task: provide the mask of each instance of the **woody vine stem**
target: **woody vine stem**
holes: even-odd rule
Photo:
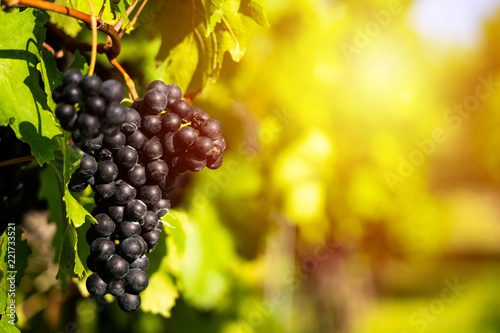
[[[87,43],[75,40],[67,36],[61,30],[57,34],[67,46],[68,44],[70,50],[92,51],[92,58],[94,58],[96,52],[105,54],[112,65],[116,67],[121,72],[132,95],[134,100],[138,98],[134,82],[118,62],[117,58],[121,50],[121,37],[113,27],[100,19],[96,21],[95,12],[90,15],[68,7],[42,0],[5,0],[1,3],[10,8],[18,6],[23,6],[41,9],[58,13],[72,17],[85,23],[89,27],[96,26],[92,31],[100,30],[108,35],[110,43],[106,44],[97,44],[95,31],[92,43]],[[52,32],[58,28],[49,25],[48,27]],[[91,65],[94,60],[91,60]]]

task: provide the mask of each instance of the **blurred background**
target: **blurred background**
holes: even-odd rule
[[[170,260],[170,270],[177,272],[175,282],[180,288],[170,316],[139,311],[131,315],[120,312],[115,303],[105,306],[82,296],[74,283],[62,297],[55,276],[57,269],[52,263],[51,234],[46,212],[34,213],[39,219],[24,226],[33,254],[20,289],[24,291],[22,311],[18,311],[23,332],[178,332],[409,333],[418,332],[491,333],[500,331],[500,136],[497,128],[500,124],[500,0],[417,0],[413,1],[263,0],[271,28],[250,24],[253,34],[243,59],[235,64],[227,53],[218,82],[209,84],[194,103],[221,121],[228,147],[222,169],[185,177],[173,200],[180,215],[184,214],[185,250],[182,260]],[[121,59],[142,88],[155,76],[149,69],[160,44],[145,38],[139,29],[126,38]],[[103,76],[120,76],[102,62],[99,72]],[[136,48],[151,48],[151,57],[137,58]],[[173,305],[159,301],[159,308]]]

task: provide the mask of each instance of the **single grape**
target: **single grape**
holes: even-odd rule
[[[182,120],[185,120],[191,114],[192,117],[191,107],[188,102],[187,102],[183,100],[179,100],[172,103],[169,107],[171,111],[177,114],[181,117]]]
[[[158,244],[160,237],[159,231],[155,229],[152,230],[147,232],[141,235],[146,242],[150,250],[152,249]]]
[[[120,244],[120,248],[123,259],[124,258],[130,262],[134,262],[133,261],[141,256],[142,248],[141,242],[138,239],[134,238],[125,238]]]
[[[137,111],[141,115],[145,115],[146,113],[146,106],[143,99],[138,99],[134,101],[134,102],[131,106],[131,108]]]
[[[198,172],[202,170],[207,164],[207,157],[198,154],[194,151],[190,150],[187,154],[183,156],[182,160],[182,164],[190,171],[194,172]]]
[[[199,130],[201,125],[206,121],[210,119],[210,116],[206,113],[201,110],[202,109],[197,108],[193,108],[193,116],[191,121],[192,125],[195,129]]]
[[[95,216],[97,223],[92,225],[92,229],[94,230],[96,234],[102,236],[100,237],[105,237],[109,236],[114,232],[115,228],[115,224],[113,220],[107,214],[101,213]]]
[[[84,95],[87,97],[89,97],[97,95],[101,86],[102,82],[102,80],[97,76],[93,75],[91,76],[87,76],[83,77],[79,83],[79,87]]]
[[[98,179],[104,183],[109,183],[115,181],[118,176],[118,167],[113,161],[109,160],[101,162],[97,168],[96,175]]]
[[[108,289],[110,294],[114,296],[122,296],[125,292],[125,285],[123,281],[119,280],[114,280],[116,281],[111,281],[108,285]]]
[[[162,192],[160,188],[156,185],[145,185],[141,187],[140,188],[138,194],[139,198],[148,206],[146,207],[153,207],[162,197]]]
[[[176,182],[177,176],[175,172],[171,168],[167,176],[158,183],[158,185],[162,191],[162,193],[166,196],[170,194],[174,187]]]
[[[122,148],[119,149],[116,154],[116,164],[120,167],[127,170],[131,168],[138,162],[139,156],[137,150],[132,147],[127,145]]]
[[[159,80],[155,80],[150,83],[147,88],[148,92],[150,90],[156,90],[160,92],[168,95],[169,91],[168,87],[163,81]]]
[[[76,113],[76,111],[73,105],[64,103],[62,103],[56,106],[55,113],[56,117],[62,122],[67,123],[73,119]]]
[[[108,285],[102,277],[97,273],[93,273],[87,278],[86,282],[86,286],[88,291],[91,295],[98,296],[104,296],[106,292]]]
[[[179,141],[182,145],[184,147],[190,147],[198,138],[198,134],[196,130],[192,127],[190,126],[186,126],[182,128],[181,128],[178,133]]]
[[[120,308],[124,311],[129,313],[132,312],[136,311],[140,307],[141,303],[141,298],[139,294],[126,292],[120,296],[117,297],[117,301]]]
[[[60,124],[63,129],[69,131],[73,131],[77,125],[77,124],[79,117],[79,113],[75,113],[73,117],[73,118],[68,121],[60,121]]]
[[[103,117],[106,110],[106,103],[105,99],[99,96],[95,96],[88,99],[85,104],[85,111],[89,114],[96,116],[99,118]]]
[[[146,109],[149,114],[157,114],[161,112],[166,109],[168,102],[168,96],[164,93],[157,90],[148,90],[144,96],[144,102],[146,106]]]
[[[146,166],[146,171],[149,180],[155,183],[157,183],[163,179],[168,173],[168,166],[165,161],[159,159],[148,163]]]
[[[118,228],[118,232],[122,239],[124,239],[132,237],[139,236],[141,232],[141,227],[139,223],[139,222],[124,221],[119,224]]]
[[[79,102],[82,98],[82,93],[80,89],[76,86],[67,86],[64,91],[64,94],[63,98],[66,103],[71,104],[75,104]]]
[[[127,218],[132,221],[139,221],[145,218],[146,215],[148,211],[146,204],[143,201],[135,199],[131,201],[126,205],[126,210]]]
[[[63,85],[67,87],[68,86],[75,86],[79,84],[83,77],[83,75],[79,70],[73,69],[69,69],[71,70],[66,71],[64,75],[63,76]]]
[[[96,238],[92,243],[90,247],[90,253],[95,257],[97,261],[104,262],[109,259],[114,252],[115,250],[115,244],[110,240],[106,238]]]
[[[84,178],[88,178],[94,175],[97,170],[97,162],[93,156],[86,154],[81,157],[79,168],[75,171],[80,177]]]
[[[152,210],[159,218],[163,216],[167,215],[171,207],[171,205],[170,200],[161,198],[153,207]]]
[[[125,206],[119,205],[115,205],[113,206],[109,206],[107,209],[108,216],[117,224],[121,223],[123,221],[125,209]]]
[[[148,160],[150,161],[158,159],[163,155],[163,152],[162,145],[159,140],[153,139],[152,139],[147,142],[144,145],[142,149],[143,157]]]
[[[68,187],[69,190],[75,192],[81,192],[85,190],[89,184],[88,183],[87,179],[85,179],[75,174],[73,174],[69,182]]]
[[[168,102],[168,106],[172,105],[175,102],[181,99],[182,97],[182,92],[180,88],[176,85],[174,84],[171,84],[167,85]]]
[[[106,136],[103,141],[103,143],[104,147],[109,149],[112,150],[117,150],[123,147],[125,147],[124,146],[126,142],[126,138],[125,134],[121,132],[117,132],[115,135],[111,136]]]
[[[147,253],[148,249],[147,245],[143,238],[140,236],[135,236],[134,238],[138,240],[141,244],[141,256]]]
[[[137,150],[140,150],[148,140],[147,136],[143,134],[140,130],[138,130],[128,136],[126,141],[127,145],[129,145]]]
[[[220,168],[220,167],[223,163],[223,156],[220,156],[218,159],[214,160],[209,160],[207,164],[207,168],[214,170]]]
[[[178,155],[182,150],[182,149],[178,135],[178,132],[168,132],[161,140],[161,142],[163,150],[164,155],[171,157],[172,156]]]
[[[160,115],[147,115],[142,118],[142,122],[141,129],[144,133],[150,136],[150,137],[160,132],[162,125],[162,120]]]
[[[134,268],[129,270],[128,274],[124,277],[125,287],[126,285],[126,290],[134,292],[140,292],[144,291],[147,287],[149,283],[149,279],[146,273],[142,270],[138,268]]]
[[[182,124],[182,120],[180,116],[176,113],[172,112],[169,112],[163,117],[162,122],[163,130],[167,132],[171,132],[176,131],[179,129]]]
[[[119,124],[121,129],[122,122],[123,123],[124,122],[126,118],[126,114],[125,110],[123,106],[119,104],[112,104],[107,108],[105,112],[105,116],[111,124],[115,124],[115,125]]]
[[[90,138],[96,136],[99,132],[100,122],[98,118],[89,114],[83,113],[81,114],[80,114],[78,118],[77,123],[78,128],[82,134],[83,135],[88,138]]]
[[[200,126],[200,133],[202,136],[206,136],[214,140],[218,139],[222,134],[222,127],[219,121],[214,119],[210,119],[206,121]]]
[[[130,185],[134,186],[135,187],[139,187],[145,184],[147,179],[146,174],[146,169],[143,165],[139,164],[136,164],[136,165],[127,171],[127,179]]]
[[[52,91],[52,95],[53,101],[57,104],[63,102],[64,92],[64,87],[65,86],[61,85],[57,87]]]
[[[100,196],[100,198],[104,199],[108,199],[112,197],[113,197],[117,190],[116,185],[113,181],[109,183],[102,183],[94,184],[93,188],[94,192]]]
[[[102,271],[102,270],[104,267],[104,263],[100,261],[97,260],[94,256],[90,255],[88,255],[86,261],[87,267],[93,272]]]
[[[132,108],[126,108],[125,111],[125,118],[124,120],[121,128],[122,132],[128,135],[134,133],[141,125],[141,116],[138,111],[137,111]]]
[[[219,146],[221,148],[222,152],[225,151],[226,147],[226,142],[223,136],[220,136],[219,138],[213,141],[214,145]]]
[[[113,136],[120,132],[121,128],[121,124],[114,124],[107,118],[103,118],[101,121],[99,130],[106,136]]]
[[[120,256],[116,254],[113,254],[107,261],[105,265],[106,272],[107,272],[109,276],[117,280],[119,280],[125,277],[129,271],[129,263],[124,259]]]
[[[147,256],[144,255],[134,260],[130,265],[130,269],[137,268],[142,269],[140,270],[146,271],[149,267],[149,258],[148,260]]]
[[[210,155],[214,147],[214,143],[213,143],[212,139],[211,139],[207,137],[204,136],[197,138],[193,145],[193,148],[195,152],[202,156],[205,156]]]
[[[148,211],[146,215],[143,220],[140,221],[141,226],[142,230],[142,234],[153,230],[158,222],[158,216],[152,211]]]
[[[80,142],[76,144],[79,147],[85,152],[90,154],[92,152],[101,149],[103,141],[104,136],[102,133],[95,136],[97,137],[91,138],[85,138],[82,136]]]
[[[95,228],[91,227],[87,230],[86,235],[86,240],[88,245],[91,245],[92,243],[95,239],[103,237],[102,235],[98,234]]]
[[[120,179],[116,181],[116,186],[117,190],[113,198],[116,203],[120,205],[125,205],[129,202],[135,198],[137,192],[135,188]]]
[[[103,82],[99,90],[100,95],[106,100],[108,104],[119,103],[122,101],[125,96],[125,94],[124,87],[118,81],[114,80],[108,80],[104,82]]]

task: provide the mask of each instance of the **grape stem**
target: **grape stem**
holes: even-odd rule
[[[35,160],[35,156],[31,155],[29,155],[27,156],[21,157],[8,160],[1,162],[0,163],[0,167],[21,163],[29,161]]]
[[[89,67],[88,75],[91,76],[93,75],[95,67],[97,51],[97,21],[93,5],[91,1],[92,0],[87,0],[87,2],[90,8],[91,14],[92,37],[92,48],[91,59]]]

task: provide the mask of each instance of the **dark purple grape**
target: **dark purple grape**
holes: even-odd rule
[[[70,180],[68,185],[68,189],[73,192],[81,192],[85,190],[89,184],[87,179],[85,179],[75,174],[73,174]]]
[[[146,167],[146,172],[148,176],[149,180],[156,183],[162,180],[167,175],[169,170],[167,165],[165,161],[159,159],[148,163]]]
[[[206,156],[204,156],[200,155],[193,151],[189,151],[187,154],[182,157],[182,164],[190,171],[194,172],[198,172],[202,170],[206,165],[207,164],[207,160]]]
[[[116,185],[113,181],[109,183],[102,183],[94,184],[93,188],[94,192],[100,196],[100,198],[104,199],[108,199],[112,197],[113,197],[117,190]]]
[[[126,143],[137,150],[140,150],[148,140],[147,136],[143,134],[140,130],[138,130],[128,136],[127,139]]]
[[[178,135],[178,132],[168,132],[161,140],[161,142],[163,150],[164,155],[169,156],[174,156],[179,154],[182,150],[182,149]]]
[[[137,192],[135,188],[120,179],[115,182],[117,190],[113,198],[116,203],[120,205],[125,205],[129,202],[135,198]]]
[[[100,127],[100,131],[105,135],[103,136],[113,136],[120,132],[121,128],[122,127],[118,124],[114,124],[107,118],[103,118],[101,121]]]
[[[126,205],[126,210],[127,218],[132,221],[139,221],[145,218],[148,211],[146,204],[143,201],[135,199],[130,202]]]
[[[136,292],[140,292],[144,291],[147,287],[149,283],[149,279],[146,273],[142,270],[138,268],[134,268],[129,270],[128,274],[124,277],[124,281],[126,286],[126,290],[129,291]]]
[[[93,156],[85,154],[81,157],[79,168],[75,171],[80,177],[84,178],[88,178],[94,175],[97,169],[97,162]]]
[[[146,271],[149,267],[149,259],[146,257],[148,256],[143,255],[135,260],[130,264],[130,268],[138,268],[144,271]]]
[[[82,135],[88,138],[91,138],[95,136],[99,133],[100,122],[98,118],[89,114],[83,113],[79,115],[77,122],[78,129],[79,129]]]
[[[95,257],[97,261],[102,262],[104,262],[109,259],[114,252],[115,250],[115,244],[110,240],[106,238],[96,238],[92,243],[90,247],[90,253]]]
[[[157,114],[161,112],[166,109],[168,102],[168,96],[164,93],[157,90],[148,90],[144,96],[144,102],[146,106],[147,112],[150,114]]]
[[[112,160],[113,156],[112,152],[108,149],[106,148],[102,148],[95,152],[95,156],[101,161],[103,161]]]
[[[182,120],[184,120],[191,114],[192,116],[191,107],[188,102],[187,102],[183,100],[179,100],[172,103],[169,107],[171,111],[177,114],[181,117]]]
[[[108,80],[103,82],[99,90],[100,95],[106,100],[108,104],[120,103],[125,97],[125,92],[124,88],[121,83],[115,80]]]
[[[104,267],[104,262],[98,261],[94,256],[90,255],[88,255],[86,261],[87,267],[93,272],[101,271]]]
[[[108,212],[108,216],[117,224],[121,223],[123,221],[125,209],[125,206],[120,205],[116,205],[114,206],[109,206],[107,209]]]
[[[141,187],[140,188],[138,192],[138,196],[147,206],[148,207],[153,207],[162,197],[162,192],[158,185],[145,185]]]
[[[54,102],[58,104],[62,102],[63,102],[64,92],[64,87],[65,86],[61,85],[57,87],[52,91],[52,97]]]
[[[223,156],[220,156],[218,159],[214,160],[212,160],[208,161],[207,166],[207,168],[214,170],[220,168],[223,162]]]
[[[95,230],[96,234],[102,236],[100,237],[105,237],[109,236],[114,232],[115,228],[115,224],[113,220],[107,215],[103,213],[95,215],[95,218],[97,222],[97,224],[93,224],[92,227]]]
[[[120,296],[122,296],[125,292],[125,285],[123,281],[119,280],[117,280],[110,282],[108,285],[108,289],[110,294],[117,297]]]
[[[124,221],[119,224],[118,228],[118,232],[120,236],[124,239],[132,237],[139,236],[141,232],[141,227],[139,223],[139,222]]]
[[[100,163],[98,167],[97,166],[96,176],[101,182],[106,183],[110,183],[114,181],[118,176],[118,167],[113,161],[109,160]]]
[[[195,129],[199,130],[200,126],[206,121],[210,119],[210,116],[206,113],[201,110],[202,109],[197,108],[193,108],[193,116],[191,122],[191,127],[192,125]]]
[[[116,163],[119,167],[127,170],[131,168],[138,162],[139,156],[137,152],[137,150],[132,147],[127,145],[122,148],[119,149],[116,154]]]
[[[159,218],[163,216],[167,215],[171,207],[171,205],[170,200],[166,199],[161,199],[153,206],[152,210]]]
[[[139,294],[126,292],[120,296],[117,297],[117,301],[119,306],[123,311],[128,313],[136,311],[140,307],[141,303],[141,298]]]
[[[122,132],[128,135],[134,133],[141,125],[141,116],[138,111],[132,108],[126,108],[125,111],[125,118],[121,127]]]
[[[56,117],[62,122],[67,123],[71,121],[74,117],[76,115],[76,111],[73,105],[64,103],[62,103],[56,106],[55,113]]]
[[[97,95],[101,86],[102,82],[102,80],[97,76],[93,75],[91,76],[87,76],[83,77],[79,83],[79,87],[84,95],[87,97],[89,97]]]
[[[141,115],[145,115],[146,113],[146,107],[143,99],[138,99],[134,101],[134,102],[131,106],[131,108],[137,111]]]
[[[88,291],[91,295],[98,296],[105,296],[108,285],[102,277],[97,273],[93,273],[87,278],[86,282],[86,286]]]
[[[219,146],[221,148],[222,152],[225,151],[226,147],[226,142],[223,136],[220,136],[219,138],[213,141],[214,145]]]
[[[163,130],[167,132],[171,132],[176,131],[179,129],[182,124],[182,120],[180,116],[176,113],[172,112],[169,112],[163,117],[162,122]]]
[[[194,143],[198,138],[198,134],[196,130],[192,127],[190,126],[186,126],[182,128],[181,128],[178,133],[179,141],[182,145],[184,147],[189,147],[194,144]]]
[[[142,230],[142,234],[153,230],[157,224],[159,219],[157,215],[152,211],[148,211],[146,215],[143,220],[140,221],[141,226]]]
[[[85,111],[90,114],[96,116],[100,118],[104,115],[106,108],[106,103],[105,99],[99,96],[95,96],[88,99],[85,105]]]
[[[64,91],[64,94],[63,98],[65,102],[71,104],[75,104],[79,102],[82,98],[83,96],[81,90],[76,86],[67,86]]]
[[[214,119],[210,119],[206,121],[200,126],[200,133],[202,136],[206,136],[214,140],[218,139],[222,134],[222,127],[219,121]]]
[[[126,118],[126,114],[125,110],[123,106],[119,104],[112,104],[106,109],[105,114],[106,119],[112,124],[116,125],[120,125],[120,130],[122,124],[125,120]]]
[[[212,140],[210,138],[206,137],[200,137],[194,142],[193,146],[193,150],[194,148],[195,152],[202,156],[206,156],[212,153],[213,147],[214,149],[214,144]]]
[[[141,256],[142,249],[142,245],[140,241],[138,239],[134,238],[126,238],[120,243],[120,247],[121,253],[123,257],[124,258],[130,262],[134,262],[133,261]]]
[[[74,69],[69,69],[71,70],[66,71],[64,75],[63,76],[63,84],[65,87],[70,86],[77,86],[83,78],[83,74],[78,70]]]
[[[152,249],[158,244],[160,237],[159,231],[156,229],[151,230],[153,231],[149,231],[143,234],[142,235],[143,239],[144,239],[148,246],[148,249]]]
[[[152,139],[147,142],[144,145],[142,149],[143,156],[145,159],[150,161],[158,159],[162,156],[163,152],[162,145],[159,140],[153,139]]]
[[[108,275],[114,279],[119,280],[125,277],[129,271],[129,263],[124,259],[120,256],[116,254],[113,254],[107,261],[105,265],[106,273],[107,271]]]
[[[114,135],[110,136],[106,136],[103,141],[103,146],[111,150],[117,150],[123,147],[125,147],[124,146],[126,142],[126,138],[125,134],[119,131]]]
[[[160,115],[147,115],[142,118],[142,122],[141,129],[144,133],[150,136],[152,136],[160,132],[162,125],[162,120]]]
[[[130,184],[131,185],[135,187],[139,187],[145,184],[147,179],[146,174],[146,168],[142,165],[137,163],[134,167],[127,171],[127,179]]]
[[[78,112],[74,114],[73,118],[68,121],[60,121],[60,124],[63,129],[69,131],[73,131],[76,129],[78,120],[79,118],[79,114]]]
[[[168,102],[168,106],[172,105],[175,102],[181,99],[182,97],[182,91],[177,85],[173,84],[169,84],[170,85],[167,85]]]
[[[84,138],[82,135],[80,142],[76,144],[85,152],[89,154],[94,151],[101,149],[103,141],[104,136],[102,133],[95,136],[97,137],[91,138]]]
[[[168,87],[163,81],[159,80],[155,80],[150,83],[147,88],[148,92],[150,90],[156,90],[160,92],[168,95],[169,91]]]

